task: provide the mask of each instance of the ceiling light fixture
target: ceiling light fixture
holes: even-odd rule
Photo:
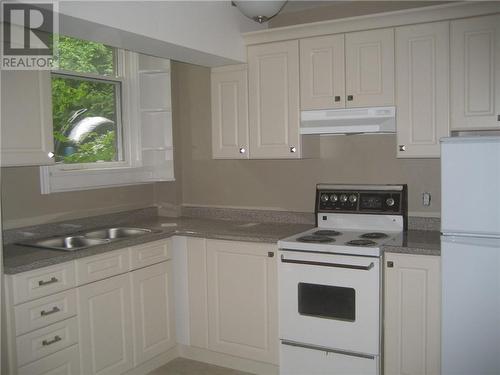
[[[253,1],[247,0],[245,1],[231,1],[232,5],[237,7],[245,16],[259,23],[267,22],[268,21],[280,12],[284,5],[286,4],[287,0],[281,1],[275,1],[271,0],[263,1]]]

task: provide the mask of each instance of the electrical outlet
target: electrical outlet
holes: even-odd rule
[[[430,206],[431,202],[431,194],[429,192],[426,192],[422,193],[422,202],[423,206]]]

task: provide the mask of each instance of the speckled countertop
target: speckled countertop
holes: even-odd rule
[[[152,233],[72,252],[50,250],[14,244],[20,240],[12,237],[9,243],[4,245],[4,274],[14,274],[40,268],[118,249],[163,239],[176,235],[180,235],[213,239],[236,240],[241,241],[274,243],[281,239],[308,230],[314,226],[307,224],[232,221],[215,219],[183,217],[174,218],[147,215],[130,215],[127,220],[116,220],[109,218],[103,221],[96,219],[79,225],[65,224],[51,224],[50,228],[29,227],[24,232],[34,232],[32,238],[36,238],[87,231],[99,227],[110,227],[115,225],[146,228],[151,229]],[[434,231],[410,230],[404,234],[402,246],[383,246],[384,251],[391,252],[432,255],[440,255],[440,232]],[[23,233],[23,228],[17,233]]]

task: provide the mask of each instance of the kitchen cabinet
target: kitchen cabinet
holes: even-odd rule
[[[53,154],[52,114],[51,93],[51,80],[49,71],[9,71],[3,70],[1,74],[1,95],[2,99],[1,110],[1,166],[49,165],[54,163]]]
[[[212,138],[212,154],[214,159],[223,159],[227,158],[232,159],[249,159],[248,128],[248,100],[247,67],[245,64],[217,68],[213,68],[211,72]]]
[[[308,110],[345,108],[346,103],[345,90],[345,67],[344,34],[333,35],[302,39],[300,41],[300,106],[301,110]]]
[[[301,141],[299,131],[300,120],[299,113],[299,44],[298,40],[288,41],[261,45],[249,46],[248,51],[249,121],[250,157],[254,159],[293,158],[300,158],[302,154]]]
[[[122,373],[132,368],[133,364],[133,339],[131,301],[131,288],[128,273],[88,284],[77,289],[81,356],[81,369],[83,374],[113,374]]]
[[[469,130],[500,129],[500,14],[451,21],[451,130]]]
[[[277,280],[276,247],[273,245],[214,240],[207,242],[208,307],[209,349],[220,352],[264,362],[278,364],[277,297]]]
[[[394,105],[394,29],[381,29],[352,33],[331,35],[304,39],[300,40],[300,76],[301,110],[309,110]]]
[[[175,325],[173,305],[173,288],[171,274],[171,262],[163,262],[158,264],[137,270],[131,273],[132,296],[134,339],[134,367],[139,365],[172,348],[175,344]]]
[[[396,59],[397,63],[396,70],[397,138],[397,156],[402,158],[406,157],[415,158],[440,157],[440,138],[449,136],[449,22],[438,22],[434,23],[398,27],[395,32]]]
[[[441,312],[440,257],[433,256],[386,253],[384,273],[385,279],[384,356],[385,375],[402,374],[413,375],[432,374],[440,374],[440,316]]]

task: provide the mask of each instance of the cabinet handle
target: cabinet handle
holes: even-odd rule
[[[498,115],[497,116],[497,121],[500,121],[500,114]]]
[[[347,98],[348,101],[352,101],[353,99],[353,95],[348,95]]]
[[[334,99],[335,102],[340,102],[341,101],[341,97],[339,96],[335,96]]]
[[[399,145],[399,151],[402,152],[406,151],[406,145]]]
[[[392,261],[388,261],[387,263],[387,267],[389,268],[393,268],[394,266],[394,262]]]
[[[246,149],[244,147],[240,147],[242,148],[239,148],[239,153],[241,154],[245,154],[246,153]]]
[[[48,346],[58,342],[62,340],[62,338],[60,336],[56,335],[53,339],[49,341],[47,340],[43,340],[42,343],[43,346]]]
[[[273,258],[274,256],[274,252],[268,252],[268,257]]]
[[[55,306],[50,310],[48,311],[42,310],[40,313],[41,317],[46,316],[59,312],[61,310],[56,306]]]
[[[297,151],[295,146],[290,146],[290,153],[295,153]]]
[[[50,280],[46,281],[40,280],[38,283],[39,286],[43,286],[58,282],[59,281],[56,277],[52,277]]]

